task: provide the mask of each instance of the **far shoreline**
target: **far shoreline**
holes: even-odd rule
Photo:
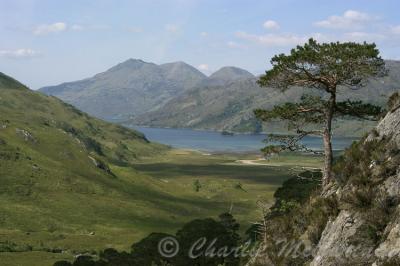
[[[119,124],[128,128],[135,129],[136,127],[141,128],[160,129],[183,130],[189,130],[198,132],[202,132],[221,133],[223,136],[222,132],[227,131],[233,133],[233,136],[238,135],[259,135],[266,136],[270,134],[296,136],[296,134],[292,132],[275,131],[271,132],[264,131],[258,132],[245,131],[241,132],[230,130],[224,130],[208,128],[202,128],[180,127],[159,126],[147,125],[138,125],[130,124],[122,122],[118,122],[114,121],[113,123]],[[341,134],[336,134],[335,137],[338,138],[361,139],[362,135],[356,134],[345,135]],[[308,135],[314,137],[320,137],[317,135]],[[225,136],[229,137],[229,135]]]

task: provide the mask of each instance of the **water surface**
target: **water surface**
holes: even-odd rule
[[[133,128],[145,134],[147,138],[151,141],[157,142],[169,145],[176,148],[194,149],[206,152],[250,152],[259,151],[264,145],[263,140],[267,137],[263,134],[236,134],[232,136],[222,135],[221,133],[213,131],[206,131],[186,129],[153,128],[133,126]],[[333,148],[336,150],[342,150],[350,145],[356,138],[335,138],[333,141]],[[321,138],[313,137],[306,137],[303,142],[308,148],[320,150],[322,147],[322,142]]]

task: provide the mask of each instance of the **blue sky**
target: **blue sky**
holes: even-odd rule
[[[400,59],[400,21],[398,0],[313,0],[282,0],[278,1],[256,0],[125,0],[0,0],[0,71],[12,76],[34,89],[63,82],[85,78],[104,71],[112,66],[129,58],[136,58],[151,62],[162,63],[177,61],[184,61],[209,74],[226,64],[241,67],[259,75],[268,67],[270,58],[275,54],[289,51],[291,47],[302,43],[311,36],[322,42],[333,41],[365,41],[377,43],[385,59]]]

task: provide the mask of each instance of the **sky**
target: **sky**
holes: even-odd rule
[[[400,4],[398,0],[282,0],[276,1],[260,0],[80,0],[0,0],[0,71],[17,79],[32,89],[90,77],[130,58],[140,59],[158,64],[177,61],[183,61],[192,65],[208,75],[224,66],[235,66],[243,68],[255,74],[260,74],[269,68],[270,57],[278,53],[288,53],[290,49],[312,37],[321,42],[342,41],[375,42],[380,50],[383,58],[400,60],[400,21],[399,10]]]

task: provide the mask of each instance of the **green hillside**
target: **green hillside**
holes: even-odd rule
[[[154,200],[161,196],[152,191],[154,185],[151,180],[144,180],[141,175],[132,170],[128,170],[128,166],[142,157],[151,156],[167,150],[165,146],[148,142],[142,134],[122,127],[92,118],[55,98],[31,91],[11,78],[1,74],[0,79],[0,201],[0,213],[1,243],[5,239],[14,241],[19,239],[37,248],[42,244],[46,247],[47,234],[58,231],[64,232],[60,238],[66,238],[72,244],[77,241],[84,246],[80,235],[86,235],[91,231],[103,230],[106,234],[113,234],[118,226],[129,221],[146,219],[138,216],[144,207],[140,202],[129,201],[140,193],[143,200],[150,196]],[[125,217],[121,217],[121,209],[125,209]],[[66,237],[70,233],[75,236]]]

